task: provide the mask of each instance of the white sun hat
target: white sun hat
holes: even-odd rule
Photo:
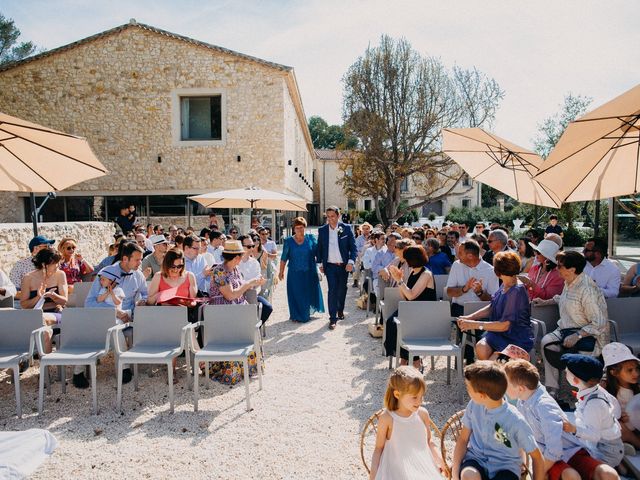
[[[604,346],[602,353],[605,368],[626,361],[632,360],[640,362],[640,360],[635,356],[633,354],[627,346],[618,342],[613,342]]]
[[[528,243],[533,249],[541,254],[546,258],[555,264],[557,264],[556,255],[559,250],[558,244],[550,240],[543,240],[537,245],[530,242]]]

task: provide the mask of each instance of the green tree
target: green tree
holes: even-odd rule
[[[316,116],[311,116],[308,121],[308,125],[314,148],[331,149],[339,148],[340,149],[354,149],[357,145],[357,139],[352,136],[346,135],[343,126],[339,125],[329,125],[322,117]]]
[[[17,43],[21,33],[19,29],[15,25],[13,20],[7,18],[0,14],[0,65],[11,62],[20,60],[29,56],[36,52],[36,46],[31,42],[25,42]]]
[[[341,167],[346,174],[341,181],[346,194],[373,196],[377,216],[386,223],[395,220],[407,212],[451,194],[463,173],[448,157],[440,153],[440,132],[443,127],[470,127],[486,125],[492,121],[503,93],[496,82],[474,68],[468,70],[456,67],[448,71],[438,58],[421,56],[406,40],[382,36],[379,46],[368,48],[344,74],[343,115],[346,130],[358,139],[359,153],[344,159]],[[408,177],[411,181],[413,197],[403,205],[403,183]]]

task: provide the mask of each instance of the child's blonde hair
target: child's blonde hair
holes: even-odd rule
[[[426,384],[422,375],[418,370],[410,366],[401,366],[392,373],[389,379],[384,400],[384,407],[393,412],[398,409],[398,400],[395,396],[393,392],[398,391],[400,395],[407,394],[413,394],[424,393],[426,390]]]

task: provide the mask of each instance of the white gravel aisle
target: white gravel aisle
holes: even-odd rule
[[[349,479],[366,477],[359,455],[359,433],[366,419],[381,406],[388,371],[381,353],[381,341],[368,336],[366,314],[353,306],[357,289],[349,287],[345,319],[334,332],[327,329],[328,315],[318,315],[306,325],[288,321],[285,283],[280,283],[274,294],[274,312],[268,325],[265,349],[267,356],[263,390],[258,392],[257,379],[251,382],[254,411],[246,412],[242,384],[231,388],[216,384],[211,389],[201,388],[200,412],[193,413],[192,392],[187,389],[183,368],[176,386],[176,411],[172,416],[168,412],[166,373],[158,369],[152,378],[141,368],[140,392],[134,393],[132,383],[123,389],[123,416],[115,412],[115,383],[112,358],[108,358],[98,367],[99,415],[93,416],[90,409],[90,390],[80,391],[69,384],[66,395],[61,394],[59,384],[54,382],[52,395],[45,398],[45,412],[41,418],[35,414],[37,398],[37,371],[32,367],[22,379],[24,419],[15,418],[13,389],[5,372],[0,373],[0,430],[48,429],[59,439],[59,447],[50,460],[41,467],[33,478],[43,479],[60,478],[136,478],[293,479]],[[427,407],[438,426],[462,406],[456,403],[456,380],[449,388],[445,383],[445,361],[441,359],[434,372],[425,370],[428,382]],[[326,280],[322,288],[326,296]]]

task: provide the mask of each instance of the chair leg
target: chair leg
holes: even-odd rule
[[[389,358],[389,362],[388,369],[392,369],[393,367],[392,363],[394,358],[394,357],[390,355]]]
[[[463,352],[462,348],[458,354],[458,373],[460,381],[459,392],[459,403],[462,404],[464,403],[464,391],[465,389],[463,359]]]
[[[15,390],[16,403],[17,411],[17,417],[22,418],[21,398],[20,383],[20,372],[19,361],[13,369],[14,384]]]
[[[174,412],[174,395],[173,374],[172,361],[167,362],[168,381],[169,393],[170,409],[170,413],[173,414]]]
[[[260,354],[258,354],[257,356],[256,354],[257,360],[258,379],[259,383],[259,390],[262,390],[263,386],[262,369],[262,362],[264,357]]]
[[[205,377],[207,377],[206,384],[208,389],[212,386],[214,382],[210,375],[209,374],[209,362],[205,362]]]
[[[122,384],[123,372],[122,365],[119,361],[116,366],[117,372],[117,393],[116,408],[118,412],[122,411],[121,407],[122,399]]]
[[[89,366],[90,367],[91,381],[92,386],[93,412],[96,416],[98,412],[97,405],[97,365],[94,363]]]
[[[59,374],[61,381],[61,385],[62,393],[66,395],[66,366],[62,365],[63,366],[59,366]]]
[[[450,385],[451,381],[451,356],[447,356],[447,385]]]
[[[199,380],[200,370],[199,366],[195,366],[196,360],[194,356],[194,372],[193,381],[194,403],[194,412],[198,412],[199,390]]]
[[[248,357],[243,361],[244,367],[244,379],[245,389],[246,399],[247,411],[251,411],[250,391],[249,386],[249,376]]]
[[[431,370],[432,372],[435,368],[435,356],[432,355],[430,358],[431,362]]]
[[[139,385],[138,364],[136,363],[137,364],[133,364],[133,373],[134,387],[134,391],[136,391],[136,393],[139,389]]]
[[[38,405],[38,414],[41,414],[43,409],[44,392],[44,388],[45,376],[48,376],[49,372],[48,366],[41,363],[40,366],[39,390]]]
[[[47,394],[47,395],[51,395],[51,384],[52,382],[50,370],[48,366],[44,366],[44,373],[45,377],[44,378],[46,382]],[[41,366],[41,375],[42,373],[43,368]]]

